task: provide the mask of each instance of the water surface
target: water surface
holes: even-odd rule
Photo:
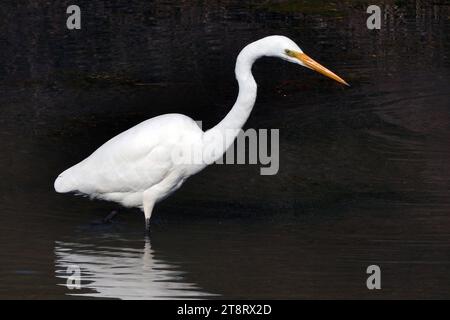
[[[0,65],[0,298],[153,298],[450,298],[450,124],[449,100],[450,4],[445,1],[383,1],[383,23],[380,31],[368,31],[365,25],[367,2],[281,1],[272,2],[210,1],[183,4],[176,1],[116,1],[112,4],[98,1],[77,1],[82,10],[82,30],[69,32],[65,27],[66,4],[44,4],[30,0],[1,6],[0,13],[2,23]],[[139,211],[122,209],[112,225],[96,224],[116,206],[53,192],[53,179],[64,169],[83,159],[109,138],[146,119],[163,113],[178,112],[203,121],[204,129],[213,126],[226,114],[235,99],[237,87],[233,77],[234,60],[240,49],[249,42],[270,34],[284,34],[297,41],[305,52],[346,79],[353,86],[345,88],[303,68],[272,59],[262,59],[253,68],[259,87],[257,104],[245,128],[280,128],[280,172],[274,176],[260,176],[258,165],[214,165],[188,181],[177,193],[155,208],[155,224],[149,238],[143,233],[143,217]],[[382,268],[382,291],[366,290],[366,268],[373,263]],[[68,265],[81,267],[82,290],[69,290],[65,285]]]

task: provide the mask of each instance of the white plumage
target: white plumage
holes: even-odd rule
[[[188,177],[198,172],[222,156],[234,140],[250,114],[256,99],[257,87],[251,71],[254,61],[263,56],[274,56],[318,71],[342,83],[346,82],[304,54],[292,40],[282,36],[270,36],[247,45],[240,53],[237,58],[235,72],[239,87],[238,97],[232,109],[220,123],[204,133],[193,119],[181,114],[168,114],[155,117],[145,121],[112,138],[100,147],[86,159],[66,170],[57,177],[54,184],[55,190],[60,193],[73,192],[81,193],[95,198],[118,202],[127,207],[139,207],[143,209],[148,227],[153,208],[155,203],[165,198],[178,189]]]
[[[183,166],[175,167],[171,157],[171,150],[195,143],[201,143],[203,132],[193,120],[183,115],[177,114],[167,114],[147,120],[116,136],[101,146],[89,157],[63,172],[55,181],[55,189],[59,192],[65,192],[76,191],[97,198],[119,202],[128,207],[142,206],[142,192],[170,178],[173,185],[168,185],[166,193],[170,192],[184,177],[188,170]],[[171,173],[173,177],[169,177]]]

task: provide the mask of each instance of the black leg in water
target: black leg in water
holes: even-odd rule
[[[118,211],[114,210],[109,214],[109,215],[105,217],[102,221],[104,224],[112,223],[112,222],[114,218],[118,213]]]
[[[95,225],[99,226],[100,225],[104,225],[113,223],[114,219],[114,218],[118,213],[118,211],[114,210],[109,214],[105,217],[106,218],[96,220],[91,223],[91,225]]]
[[[145,229],[147,233],[150,233],[150,218],[145,218]]]

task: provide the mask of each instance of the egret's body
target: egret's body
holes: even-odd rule
[[[89,157],[62,173],[55,182],[55,189],[59,192],[66,192],[75,191],[96,198],[118,202],[127,207],[139,207],[143,205],[143,193],[151,189],[156,201],[167,196],[172,192],[179,188],[186,178],[202,169],[202,165],[194,165],[190,166],[185,164],[176,165],[172,162],[171,151],[176,148],[180,149],[195,144],[201,144],[203,132],[191,118],[180,114],[166,114],[147,120],[114,137],[99,148]]]
[[[314,69],[342,83],[346,82],[304,54],[292,40],[282,36],[270,36],[247,45],[240,53],[237,58],[235,72],[239,87],[238,97],[232,109],[220,123],[206,132],[202,131],[195,121],[185,115],[177,114],[168,114],[155,117],[141,123],[116,136],[101,146],[89,157],[60,174],[54,184],[56,192],[77,192],[96,198],[117,202],[127,207],[139,207],[143,209],[148,224],[155,203],[165,198],[178,189],[188,177],[200,171],[223,155],[234,140],[248,118],[256,100],[257,86],[251,71],[253,63],[262,56],[273,56]],[[191,154],[196,160],[200,157],[203,161],[177,161],[177,156]]]

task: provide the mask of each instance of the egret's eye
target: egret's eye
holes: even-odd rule
[[[289,56],[291,57],[295,57],[295,53],[292,51],[288,49],[285,49],[285,53]]]

